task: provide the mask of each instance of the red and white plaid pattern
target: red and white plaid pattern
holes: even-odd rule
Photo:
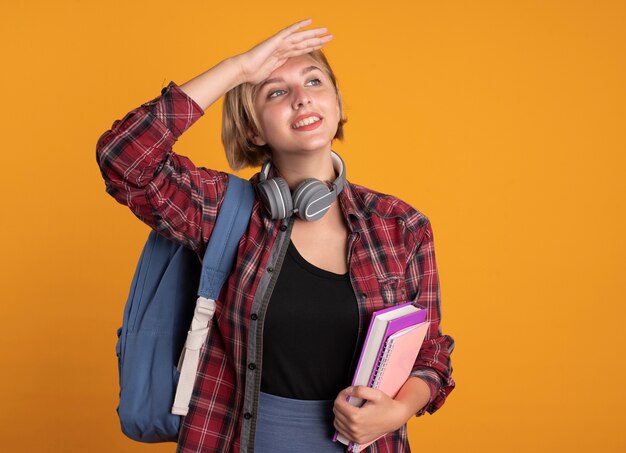
[[[161,95],[131,111],[101,136],[97,144],[97,159],[109,193],[119,202],[128,206],[137,217],[164,236],[174,239],[202,255],[215,221],[227,183],[226,173],[195,166],[188,158],[176,154],[171,150],[178,137],[204,114],[203,110],[171,81]],[[349,275],[358,300],[360,320],[360,339],[365,334],[372,312],[408,300],[427,310],[430,328],[411,375],[425,379],[431,390],[431,401],[416,415],[435,412],[455,386],[451,373],[450,354],[454,347],[454,340],[440,331],[440,296],[431,225],[425,216],[401,200],[347,182],[338,200],[350,229]],[[280,221],[270,220],[257,195],[249,226],[240,243],[234,272],[230,276],[220,296],[216,314],[217,328],[213,330],[204,350],[188,414],[184,420],[179,439],[178,452],[222,452],[239,451],[244,410],[244,391],[247,368],[248,332],[252,324],[263,320],[251,320],[251,304],[280,228]],[[377,440],[370,448],[371,452],[409,452],[406,427]],[[255,184],[259,181],[257,174],[250,179]],[[246,414],[247,420],[255,414]]]

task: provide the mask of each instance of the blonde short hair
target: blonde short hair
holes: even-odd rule
[[[254,101],[258,85],[243,83],[228,91],[224,98],[222,122],[222,140],[230,167],[234,170],[250,167],[260,166],[271,157],[271,151],[268,145],[259,146],[253,143],[250,138],[250,133],[256,133],[260,130],[254,107]],[[348,121],[344,116],[342,98],[336,82],[336,78],[325,56],[320,49],[308,53],[320,66],[322,70],[329,76],[336,90],[340,111],[340,119],[336,133],[333,139],[343,140],[343,125]]]

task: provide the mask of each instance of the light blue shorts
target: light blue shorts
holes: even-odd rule
[[[343,453],[346,446],[339,442],[333,442],[332,439],[335,431],[333,425],[334,416],[333,411],[333,400],[299,400],[286,398],[261,392],[260,397],[255,442],[255,453],[308,453]]]

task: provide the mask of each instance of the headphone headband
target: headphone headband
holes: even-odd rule
[[[333,160],[333,166],[335,171],[338,175],[336,179],[331,184],[336,187],[339,193],[343,190],[343,187],[345,179],[345,165],[342,159],[336,152],[331,150],[331,157]],[[268,159],[262,166],[260,174],[260,182],[265,182],[269,175],[269,171],[272,165],[271,159]]]

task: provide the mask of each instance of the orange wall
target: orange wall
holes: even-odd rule
[[[243,51],[281,27],[310,15],[315,25],[328,26],[336,39],[325,49],[339,77],[349,119],[345,142],[335,146],[346,160],[349,180],[402,197],[430,217],[433,224],[442,287],[443,329],[457,340],[453,361],[457,388],[439,413],[410,421],[411,443],[417,452],[481,452],[626,451],[622,412],[626,402],[624,350],[625,236],[626,4],[618,1],[369,1],[165,2],[160,0],[95,2],[61,1],[3,2],[0,32],[2,51],[2,212],[2,289],[0,450],[10,452],[173,452],[173,445],[145,447],[122,437],[115,412],[117,397],[115,336],[135,264],[148,229],[106,194],[94,157],[97,138],[127,111],[156,96],[171,79],[180,85],[225,57]],[[227,170],[219,138],[221,111],[216,104],[174,147],[203,166]]]

